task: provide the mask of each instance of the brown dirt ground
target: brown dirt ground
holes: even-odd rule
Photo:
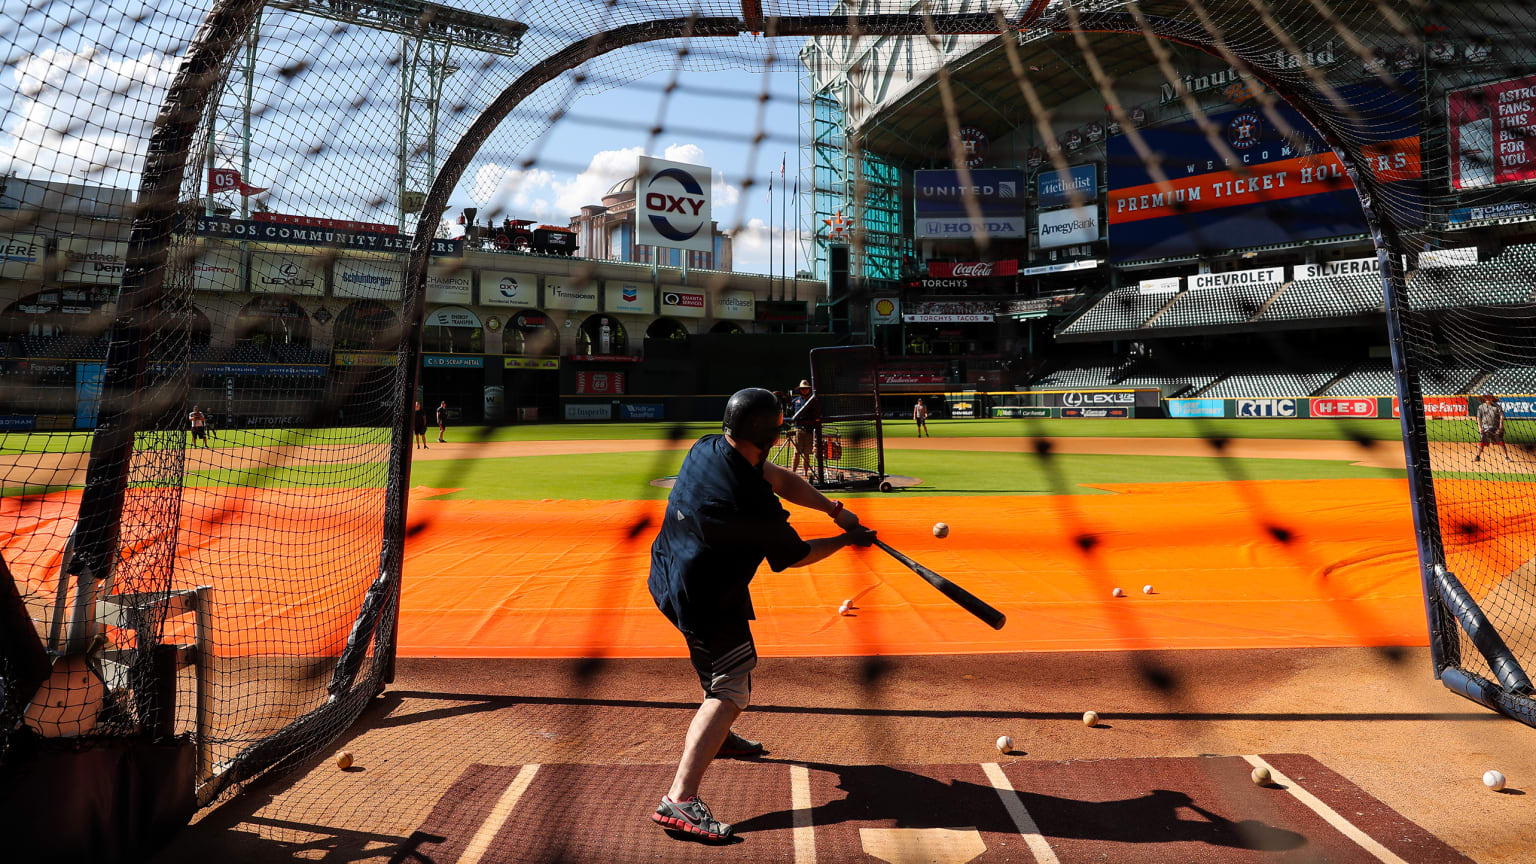
[[[1040,771],[1065,763],[1057,788],[1018,789],[1068,802],[1112,801],[1124,796],[1095,765],[1114,759],[1304,752],[1477,862],[1525,864],[1536,845],[1536,822],[1529,818],[1536,787],[1534,732],[1449,693],[1431,677],[1427,650],[1296,649],[1255,651],[1123,652],[764,660],[755,677],[754,703],[738,726],[770,747],[773,759],[836,772],[839,766],[1034,763]],[[694,860],[692,845],[674,846],[645,819],[696,703],[697,686],[683,660],[561,661],[401,660],[399,680],[341,740],[291,773],[260,784],[186,830],[156,862],[345,860],[374,862],[420,860],[397,855],[471,765],[596,765],[612,810],[582,808],[579,832],[521,834],[519,849],[564,842],[564,861],[621,860],[589,853],[599,844],[628,850],[622,860]],[[1088,860],[1187,863],[1195,858],[1164,849],[1168,824],[1138,824],[1096,838],[1093,857],[1062,854],[1063,864]],[[751,816],[727,764],[704,787],[722,819]],[[755,833],[723,858],[745,862],[782,845],[773,831]],[[544,788],[542,797],[518,806],[545,810],[592,798],[589,789]],[[943,807],[918,801],[911,811],[867,814],[920,825]],[[1493,794],[1479,782],[1484,769],[1502,769],[1516,792]],[[1260,860],[1336,860],[1314,845]],[[356,767],[339,772],[327,757],[343,747],[356,755]],[[1000,733],[1014,737],[1016,751],[1000,758],[992,743]],[[1091,707],[1104,718],[1100,728],[1084,728],[1080,713]],[[818,847],[818,861],[849,861],[830,844]],[[1240,810],[1229,817],[1275,822],[1264,810]],[[1193,786],[1160,786],[1210,805]],[[1036,813],[1054,846],[1064,831]],[[1365,809],[1335,807],[1364,825]],[[1198,860],[1236,861],[1215,848]],[[1179,810],[1179,820],[1203,821],[1199,811]]]

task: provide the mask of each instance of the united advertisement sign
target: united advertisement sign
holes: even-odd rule
[[[954,170],[918,170],[914,177],[914,210],[916,239],[968,239],[983,235],[1004,238],[1024,238],[1028,236],[1028,225],[1025,216],[1023,172],[1012,169],[977,169],[962,173]],[[973,218],[969,204],[974,204],[978,218]]]
[[[1149,150],[1160,155],[1166,183],[1153,177],[1126,135],[1109,139],[1106,158],[1110,190],[1105,200],[1112,260],[1123,261],[1214,253],[1223,250],[1367,233],[1359,200],[1341,163],[1298,113],[1279,103],[1272,110],[1244,107],[1210,116],[1234,161],[1227,161],[1193,120],[1139,131]],[[1368,129],[1372,140],[1364,146],[1366,168],[1397,194],[1378,196],[1401,224],[1417,224],[1423,217],[1414,210],[1421,170],[1414,90],[1411,79],[1396,93],[1376,84],[1339,87],[1340,96],[1362,117],[1356,128]],[[1300,135],[1300,140],[1287,139],[1276,118]]]

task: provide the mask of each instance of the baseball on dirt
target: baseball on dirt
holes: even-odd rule
[[[1112,596],[1118,598],[1124,597],[1125,593],[1123,589],[1119,587],[1115,587],[1112,591]]]
[[[949,527],[946,523],[940,522],[934,524],[932,531],[934,536],[941,539],[947,537],[949,531]]]
[[[342,750],[337,753],[335,758],[336,764],[338,768],[344,770],[351,767],[354,761],[353,755],[350,751]]]
[[[1150,595],[1154,593],[1154,587],[1149,584],[1143,586],[1143,594]]]
[[[1483,776],[1483,783],[1490,789],[1494,791],[1500,791],[1504,789],[1506,784],[1506,778],[1502,773],[1496,770],[1488,770]]]
[[[1085,726],[1094,727],[1099,723],[1100,717],[1095,711],[1090,710],[1085,712],[1082,719]]]
[[[1250,777],[1253,783],[1260,786],[1266,786],[1272,784],[1272,776],[1269,768],[1264,766],[1256,766],[1251,772]]]
[[[1013,740],[1010,736],[1004,735],[998,738],[996,742],[997,750],[1003,753],[1007,753],[1013,749]]]

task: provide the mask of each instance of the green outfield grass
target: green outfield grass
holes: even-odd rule
[[[1095,486],[1124,483],[1186,482],[1248,480],[1368,478],[1403,478],[1403,470],[1357,467],[1340,461],[1089,455],[1059,455],[1045,461],[1031,453],[1018,454],[969,451],[902,451],[887,454],[888,471],[921,479],[921,484],[891,494],[968,495],[1106,494]],[[570,499],[619,500],[664,498],[667,490],[650,485],[650,480],[676,474],[684,455],[681,451],[655,454],[606,454],[426,461],[413,464],[411,486],[461,490],[443,494],[442,498],[483,500]]]
[[[1022,419],[930,420],[929,427],[936,437],[1048,437],[1245,438],[1325,440],[1349,440],[1363,437],[1375,440],[1401,440],[1398,422],[1390,420],[1259,419],[1128,419],[1122,420]],[[684,437],[695,438],[719,430],[719,422],[650,423],[649,422],[537,424],[494,427],[472,426],[450,428],[449,434],[454,441],[627,440],[662,440],[681,432]],[[368,429],[294,430],[220,430],[212,443],[215,447],[353,443],[388,440],[386,430]],[[38,432],[0,434],[0,452],[76,452],[88,449],[91,435],[87,432]],[[916,429],[910,420],[888,420],[882,424],[887,437],[914,438]],[[1465,438],[1467,431],[1452,432],[1462,424],[1435,422],[1430,427],[1448,437]]]

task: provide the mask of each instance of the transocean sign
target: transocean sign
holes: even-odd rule
[[[681,249],[708,253],[713,251],[713,236],[710,189],[711,168],[685,164],[644,156],[640,156],[636,178],[637,244]]]

